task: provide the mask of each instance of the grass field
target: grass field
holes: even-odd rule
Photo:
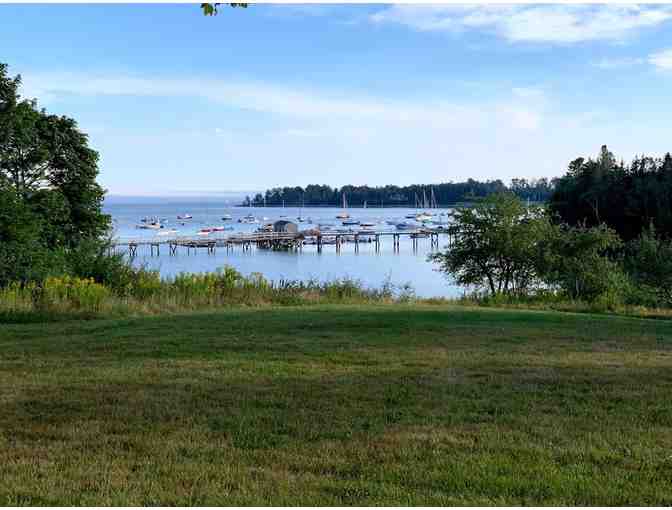
[[[0,325],[0,505],[334,505],[407,504],[442,505],[540,504],[577,505],[672,505],[672,321],[587,315],[431,306],[386,305],[247,309],[130,319]]]

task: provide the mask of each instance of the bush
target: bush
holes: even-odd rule
[[[52,311],[72,310],[86,312],[96,312],[100,311],[105,300],[111,296],[109,289],[91,279],[82,279],[74,277],[64,276],[47,278],[34,294],[35,307],[41,310]]]
[[[654,300],[659,306],[672,306],[672,241],[659,238],[656,234],[656,229],[652,225],[637,238],[628,243],[624,262],[626,269],[638,287],[637,294],[644,301]]]
[[[546,237],[542,239],[538,246],[537,271],[544,282],[552,288],[559,288],[569,299],[593,302],[599,299],[610,301],[616,299],[616,294],[624,289],[626,285],[620,265],[609,257],[610,252],[615,252],[622,244],[615,231],[603,225],[596,227],[571,227],[564,225],[557,225],[550,229]]]

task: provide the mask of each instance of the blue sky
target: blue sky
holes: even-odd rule
[[[153,194],[234,190],[259,190],[278,185],[409,184],[478,179],[555,176],[562,174],[571,158],[596,154],[603,143],[627,160],[640,153],[659,155],[672,149],[670,134],[672,75],[672,5],[258,5],[245,9],[223,8],[217,17],[203,17],[197,5],[0,5],[0,59],[24,79],[23,95],[37,98],[49,111],[74,116],[101,155],[101,183],[113,194]]]

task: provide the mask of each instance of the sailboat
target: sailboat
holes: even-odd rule
[[[305,202],[303,198],[302,199],[302,204],[299,210],[299,216],[296,218],[298,222],[303,222],[307,221],[302,217],[302,209],[305,204]]]
[[[432,219],[432,215],[426,211],[415,215],[415,218],[417,221],[424,222],[430,221]],[[424,187],[423,190],[423,195],[422,206],[425,210],[429,207],[429,203],[427,199],[426,193]]]
[[[347,202],[345,193],[344,192],[342,196],[343,200],[343,207],[344,211],[340,213],[335,217],[338,219],[346,219],[350,218],[350,216],[347,212]]]
[[[418,214],[418,205],[419,199],[416,191],[415,196],[415,205],[416,211],[417,212],[408,214],[404,217],[407,219],[415,219]]]

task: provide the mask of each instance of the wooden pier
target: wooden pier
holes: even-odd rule
[[[139,246],[149,247],[151,256],[160,255],[161,247],[167,248],[169,256],[177,255],[178,248],[185,249],[188,255],[193,251],[204,250],[213,255],[217,247],[226,249],[227,253],[236,247],[249,252],[253,246],[258,249],[293,251],[301,251],[305,245],[315,245],[319,254],[325,247],[334,246],[336,253],[340,253],[343,244],[353,244],[355,253],[359,252],[361,244],[373,244],[376,252],[380,251],[382,238],[392,238],[393,252],[400,252],[401,237],[410,238],[413,251],[417,251],[420,239],[429,240],[432,249],[439,249],[439,235],[447,236],[449,246],[456,234],[450,229],[440,230],[419,229],[404,231],[379,231],[367,230],[347,232],[339,231],[308,231],[293,233],[259,232],[249,233],[239,233],[205,238],[201,236],[184,236],[161,239],[151,238],[117,239],[112,244],[112,248],[127,248],[129,257],[135,258]]]

